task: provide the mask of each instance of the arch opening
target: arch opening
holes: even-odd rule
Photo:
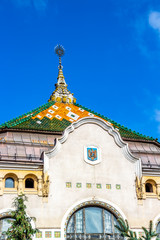
[[[10,217],[7,217],[0,219],[0,239],[5,240],[6,238],[6,234],[5,233],[9,228],[10,226],[11,228],[11,224],[14,220],[14,219]]]
[[[153,192],[153,187],[151,183],[146,183],[145,186],[146,192],[154,193]]]
[[[14,188],[15,187],[15,183],[13,178],[9,177],[5,179],[5,188]]]
[[[34,188],[34,180],[31,178],[27,178],[25,181],[25,188]]]
[[[71,215],[68,222],[66,232],[66,238],[69,239],[82,239],[80,240],[87,239],[93,240],[98,239],[109,239],[111,236],[114,237],[116,236],[123,239],[123,238],[119,232],[115,227],[115,225],[118,225],[117,218],[114,214],[105,208],[104,208],[100,206],[86,206],[79,209]]]
[[[160,239],[160,222],[158,222],[156,229],[156,233],[158,234],[157,237],[157,239]]]

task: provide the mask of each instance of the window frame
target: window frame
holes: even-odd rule
[[[18,184],[18,178],[15,174],[11,173],[9,173],[5,175],[3,184],[4,188],[4,193],[13,193],[17,192]],[[14,181],[14,187],[12,188],[5,187],[6,179],[9,179],[7,178],[12,178]]]
[[[25,189],[34,189],[35,188],[34,185],[35,187],[35,182],[33,178],[29,177],[30,178],[26,178],[25,181]],[[32,180],[33,181],[32,184],[33,182],[33,187],[26,187],[26,181],[28,180]]]
[[[6,177],[5,180],[5,188],[10,189],[14,189],[15,187],[15,182],[14,178],[9,176],[10,177]],[[6,182],[8,179],[12,179],[13,181],[13,187],[6,187]]]
[[[145,191],[146,197],[153,197],[153,198],[157,197],[157,185],[155,181],[151,179],[147,179],[145,182]],[[146,184],[151,184],[152,186],[153,191],[151,192],[147,192],[146,189]]]
[[[38,179],[36,175],[32,174],[28,174],[24,177],[23,184],[23,189],[24,193],[29,194],[37,194],[38,190]],[[34,187],[32,188],[26,188],[25,185],[26,180],[29,179],[29,178],[33,180],[34,184]]]

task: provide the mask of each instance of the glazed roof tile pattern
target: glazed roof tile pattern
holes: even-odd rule
[[[28,113],[4,123],[4,124],[0,125],[0,129],[14,129],[42,131],[57,132],[63,132],[71,123],[75,122],[80,119],[86,117],[98,117],[110,123],[113,127],[118,129],[121,136],[125,138],[145,140],[155,140],[151,137],[149,137],[138,133],[127,128],[108,118],[93,111],[78,104],[67,104],[50,101],[40,107],[29,112]]]

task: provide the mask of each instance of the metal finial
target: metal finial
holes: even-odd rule
[[[62,57],[64,55],[65,51],[65,50],[62,45],[61,46],[60,44],[56,46],[55,49],[54,49],[56,54],[60,57]]]
[[[62,45],[61,46],[60,44],[56,46],[54,50],[55,50],[55,52],[59,57],[59,68],[62,68],[61,62],[61,58],[65,53],[65,51]]]

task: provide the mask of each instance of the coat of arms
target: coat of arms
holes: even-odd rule
[[[87,145],[85,146],[84,147],[84,160],[88,163],[92,165],[93,165],[97,164],[101,162],[101,150],[99,146],[93,145]]]
[[[87,156],[88,160],[94,161],[97,160],[97,148],[87,148]]]

